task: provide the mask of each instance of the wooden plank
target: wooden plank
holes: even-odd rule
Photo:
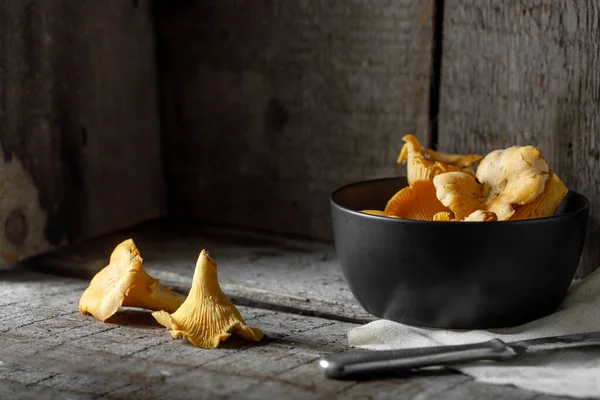
[[[299,316],[290,316],[276,312],[239,307],[247,323],[263,328],[266,336],[264,341],[256,345],[239,340],[228,342],[224,348],[215,351],[195,348],[183,341],[173,340],[164,328],[160,327],[147,312],[130,310],[121,313],[106,324],[78,313],[77,301],[86,285],[86,281],[38,274],[19,269],[6,271],[1,275],[0,286],[9,306],[1,306],[0,315],[20,315],[16,318],[1,319],[0,328],[0,381],[5,381],[98,395],[132,394],[133,398],[141,398],[148,389],[155,396],[172,391],[185,382],[180,388],[181,398],[200,390],[223,395],[258,383],[300,363],[314,362],[318,355],[317,351],[340,351],[343,347],[342,339],[350,324]],[[168,385],[164,385],[165,379],[173,381]],[[312,332],[308,341],[305,333]]]
[[[578,274],[583,277],[600,265],[600,142],[598,132],[600,121],[600,74],[600,4],[594,0],[508,2],[501,0],[454,0],[445,2],[444,34],[441,88],[439,148],[446,151],[484,152],[512,145],[536,144],[540,146],[551,166],[569,187],[588,196],[592,202],[593,215],[591,219],[590,233]]]
[[[293,239],[278,236],[220,228],[161,221],[141,225],[135,228],[88,241],[32,260],[29,266],[58,274],[89,279],[107,264],[111,251],[121,241],[130,237],[134,239],[144,259],[144,266],[151,275],[185,293],[189,290],[195,263],[201,250],[206,248],[219,265],[219,280],[223,289],[236,303],[248,306],[266,308],[359,323],[371,321],[375,318],[362,309],[354,299],[341,274],[333,246],[319,242]]]
[[[151,0],[131,1],[54,0],[40,1],[0,0],[0,183],[2,190],[0,201],[0,262],[12,261],[64,244],[125,227],[164,214],[163,170],[159,142],[158,104]]]
[[[328,2],[295,0],[285,1],[262,0],[249,2],[196,0],[183,2],[157,2],[158,47],[160,52],[161,88],[164,97],[165,137],[171,210],[175,215],[245,227],[331,239],[328,202],[330,191],[351,181],[405,173],[395,162],[402,144],[401,137],[411,131],[427,143],[431,54],[433,1],[392,0]]]
[[[77,312],[77,301],[87,282],[79,279],[53,276],[29,271],[19,266],[0,270],[0,291],[3,295],[4,305],[0,305],[0,397],[15,399],[43,398],[48,399],[71,398],[146,399],[177,398],[239,398],[244,399],[285,397],[292,399],[341,397],[350,399],[370,397],[374,393],[381,397],[431,399],[454,398],[498,398],[534,399],[535,393],[508,387],[479,384],[466,376],[450,372],[425,372],[363,382],[327,380],[319,372],[315,363],[320,355],[347,349],[346,332],[355,324],[244,307],[238,307],[248,324],[262,328],[266,338],[259,344],[230,339],[223,347],[212,350],[196,348],[181,340],[175,340],[144,310],[123,310],[106,324]]]

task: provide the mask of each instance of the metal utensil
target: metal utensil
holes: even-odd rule
[[[594,346],[600,346],[600,332],[592,332],[577,334],[542,338],[506,343],[499,339],[494,339],[483,342],[463,345],[441,346],[395,350],[374,351],[366,350],[352,350],[325,356],[319,359],[318,364],[320,369],[326,377],[338,379],[345,378],[363,378],[373,375],[425,367],[464,363],[472,361],[485,360],[499,361],[512,359],[521,355],[559,349]]]

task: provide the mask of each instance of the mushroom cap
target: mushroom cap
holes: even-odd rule
[[[104,322],[118,311],[121,306],[141,307],[155,310],[166,309],[175,310],[186,300],[184,296],[160,285],[158,281],[147,274],[142,265],[143,260],[133,240],[128,239],[117,245],[111,254],[109,264],[93,277],[89,285],[80,298],[79,303],[80,312],[84,314],[90,314],[99,320]]]
[[[538,218],[550,216],[554,215],[563,199],[568,192],[568,188],[561,180],[551,169],[545,185],[544,191],[531,203],[524,205],[515,207],[515,212],[511,218],[511,220],[517,220]]]
[[[476,210],[485,209],[485,198],[482,191],[482,187],[471,174],[463,172],[448,172],[436,176],[433,180],[437,198],[442,204],[450,209],[455,215],[455,219],[460,221],[467,217]]]
[[[476,173],[477,178],[484,187],[484,193],[486,197],[487,210],[492,211],[498,216],[498,220],[509,220],[515,212],[514,206],[532,203],[543,192],[549,173],[549,167],[547,161],[538,147],[534,146],[513,146],[503,150],[495,150],[486,155],[480,163]]]
[[[433,182],[436,189],[436,196],[444,205],[454,212],[457,221],[490,221],[496,218],[500,221],[511,219],[516,208],[530,204],[538,198],[544,190],[549,174],[548,164],[538,147],[530,146],[514,146],[504,150],[495,150],[486,155],[479,165],[476,175],[477,179],[468,173],[460,172],[448,172],[440,174],[434,177]],[[546,199],[545,205],[537,204],[537,211],[528,208],[520,213],[520,219],[524,215],[540,215],[553,209],[556,199],[564,197],[566,187],[560,188],[561,183],[556,182],[556,191],[549,191],[555,199]]]
[[[169,329],[174,338],[182,337],[190,342],[195,346],[203,348],[216,348],[223,341],[230,337],[233,333],[247,340],[260,341],[264,335],[259,328],[251,328],[247,326],[237,308],[222,291],[218,283],[217,266],[206,251],[202,250],[197,262],[191,289],[186,300],[175,312],[157,311],[152,314],[159,323]]]
[[[384,211],[386,214],[390,214],[403,219],[426,220],[432,220],[434,215],[441,212],[446,212],[450,211],[437,198],[435,194],[435,188],[431,180],[419,180],[397,192],[388,202]]]

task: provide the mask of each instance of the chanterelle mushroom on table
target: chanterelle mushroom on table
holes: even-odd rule
[[[177,311],[171,313],[164,311],[157,311],[152,314],[159,323],[169,329],[174,338],[183,337],[199,348],[216,348],[220,342],[226,340],[233,333],[247,340],[260,341],[264,335],[259,328],[250,328],[245,323],[236,307],[222,291],[218,282],[217,265],[203,249],[197,261],[190,292],[186,300]]]
[[[144,269],[139,251],[131,238],[119,244],[111,254],[109,264],[94,276],[89,285],[82,295],[79,301],[79,308],[82,314],[91,314],[97,319],[104,322],[118,311],[121,306],[137,307],[153,310],[165,310],[171,312],[175,311],[184,301],[186,297],[159,284],[158,280],[151,277]]]

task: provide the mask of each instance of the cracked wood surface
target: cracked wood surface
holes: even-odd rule
[[[23,399],[121,399],[286,398],[290,399],[365,398],[433,399],[498,398],[533,399],[537,394],[510,387],[481,384],[466,376],[448,371],[413,373],[365,382],[326,380],[315,367],[319,355],[346,350],[346,331],[355,324],[270,310],[238,306],[248,325],[262,328],[266,336],[261,343],[252,343],[233,338],[217,349],[209,350],[196,348],[182,340],[175,340],[145,310],[123,309],[105,324],[80,314],[77,307],[79,297],[87,285],[87,280],[44,274],[14,265],[0,270],[0,336],[0,398]]]

